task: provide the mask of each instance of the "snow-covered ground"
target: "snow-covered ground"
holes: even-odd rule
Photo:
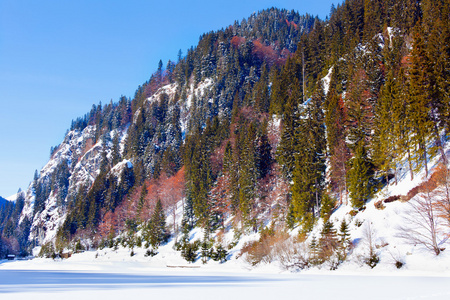
[[[325,272],[311,271],[296,273],[281,272],[278,268],[271,267],[249,270],[235,264],[225,265],[212,264],[204,265],[194,265],[198,268],[171,268],[161,264],[152,262],[153,258],[126,259],[120,254],[95,258],[96,252],[86,252],[65,260],[34,259],[30,261],[0,262],[0,294],[1,299],[106,299],[139,299],[143,297],[153,299],[233,299],[277,299],[281,298],[312,299],[450,299],[450,274],[416,275],[406,272],[391,272],[387,270],[367,273],[363,270]]]
[[[298,272],[286,271],[278,263],[264,264],[252,267],[241,258],[238,250],[230,250],[226,262],[222,264],[211,260],[206,264],[202,264],[201,259],[192,264],[187,263],[173,247],[174,240],[158,248],[158,255],[151,257],[145,257],[145,249],[137,247],[133,249],[134,255],[130,256],[132,249],[120,247],[116,250],[108,248],[75,254],[69,259],[48,259],[40,258],[24,261],[0,261],[0,299],[65,299],[139,299],[143,297],[155,299],[233,299],[275,299],[279,298],[316,299],[450,299],[450,252],[436,256],[424,250],[408,256],[402,269],[396,269],[394,262],[382,256],[381,262],[373,269],[354,260],[350,260],[334,271],[314,268]],[[195,229],[191,234],[192,240],[201,235],[201,230]],[[252,239],[249,235],[246,240]]]

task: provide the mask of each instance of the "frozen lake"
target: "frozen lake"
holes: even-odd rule
[[[382,299],[450,299],[450,278],[445,276],[384,276],[350,275],[277,274],[265,274],[214,272],[197,269],[151,269],[147,271],[140,269],[133,273],[132,269],[111,271],[113,268],[98,271],[15,269],[14,263],[2,265],[0,269],[0,299],[73,299],[163,299],[224,299],[233,300],[244,299],[248,300],[255,299]]]

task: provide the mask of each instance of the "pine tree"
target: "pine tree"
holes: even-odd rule
[[[338,247],[338,243],[336,231],[333,224],[330,220],[324,222],[322,229],[320,233],[320,237],[318,242],[319,248],[319,258],[322,263],[328,260],[332,256],[333,256]]]
[[[370,92],[367,80],[367,76],[364,70],[360,69],[353,75],[353,80],[349,88],[348,97],[346,103],[348,115],[347,126],[349,145],[353,152],[353,156],[349,163],[350,169],[347,174],[347,183],[353,208],[362,209],[364,205],[373,194],[374,190],[374,167],[367,149],[370,149],[370,144],[372,140],[373,120],[373,111],[372,100],[373,96]]]
[[[258,177],[261,178],[267,177],[265,176],[269,174],[273,161],[273,160],[271,152],[272,148],[270,144],[268,139],[267,126],[267,122],[265,122],[262,127],[262,133],[259,140],[259,144],[257,150],[257,160],[258,158],[257,164],[259,172]]]
[[[208,258],[210,258],[211,257],[210,252],[211,247],[209,239],[209,231],[207,227],[206,229],[205,227],[203,240],[201,244],[201,255],[202,263],[205,264],[207,263]]]
[[[312,265],[318,265],[319,263],[319,247],[318,242],[315,236],[313,235],[311,239],[311,241],[309,245],[310,255],[310,261]]]
[[[322,192],[324,187],[325,171],[325,160],[326,144],[325,137],[324,118],[322,110],[322,105],[324,97],[322,89],[320,87],[314,94],[310,101],[303,110],[295,132],[295,139],[298,143],[295,152],[295,168],[293,173],[292,200],[295,218],[303,223],[304,229],[308,230],[313,224],[314,219],[319,208],[322,196]]]
[[[425,43],[421,26],[417,25],[414,37],[414,43],[412,52],[411,63],[408,76],[409,80],[409,95],[407,107],[409,113],[408,115],[413,125],[412,143],[416,149],[416,157],[417,169],[423,167],[428,178],[428,156],[433,153],[428,153],[426,144],[431,135],[433,128],[433,124],[430,118],[431,103],[430,102],[430,65],[425,51]]]
[[[343,219],[340,225],[338,236],[339,236],[339,247],[338,254],[340,262],[345,260],[347,256],[351,246],[351,242],[350,237],[349,228],[348,224],[345,219]]]
[[[119,134],[116,132],[114,135],[112,143],[111,154],[111,160],[112,166],[115,166],[121,159],[120,149],[119,142]]]
[[[373,194],[374,192],[373,166],[367,155],[365,148],[361,140],[356,147],[355,152],[353,157],[350,161],[350,169],[348,173],[347,181],[352,205],[355,209],[362,209]]]
[[[338,95],[340,73],[338,68],[334,67],[331,77],[328,94],[327,94],[324,105],[325,111],[325,115],[324,119],[326,127],[327,144],[328,152],[328,156],[330,160],[330,185],[333,192],[337,194],[341,205],[343,201],[343,197],[347,192],[347,187],[346,180],[348,168],[348,164],[347,163],[350,158],[350,151],[346,143],[345,129],[346,117],[344,113],[345,109],[342,97]]]
[[[292,179],[292,176],[295,165],[295,155],[298,148],[298,141],[295,137],[296,129],[298,126],[298,115],[297,104],[300,98],[300,93],[296,93],[291,95],[285,108],[283,116],[283,129],[281,137],[281,140],[277,149],[277,160],[281,167],[282,173],[288,180]]]
[[[257,110],[261,113],[265,113],[269,112],[270,106],[269,80],[269,76],[266,64],[262,64],[264,65],[261,68],[261,75],[259,80],[256,84],[253,93],[254,104]]]
[[[335,204],[334,201],[335,203],[334,199],[327,194],[324,194],[322,197],[321,210],[320,209],[321,216],[324,220],[325,221],[329,220],[330,217]]]
[[[219,244],[217,247],[216,254],[217,260],[221,262],[222,263],[224,263],[226,260],[227,254],[228,256],[228,251],[221,245],[223,244]]]
[[[256,126],[251,122],[246,133],[241,135],[242,139],[242,148],[238,184],[239,182],[239,208],[246,221],[251,221],[253,210],[254,201],[256,196],[256,188],[258,173],[256,151]]]
[[[394,122],[395,115],[393,109],[395,107],[395,103],[400,101],[397,85],[391,70],[388,74],[385,84],[382,89],[381,94],[376,106],[374,122],[373,155],[375,164],[384,174],[386,180],[386,184],[388,184],[388,177],[391,171],[396,169],[397,156],[398,152],[396,148],[397,144],[397,134],[394,130],[396,129]]]
[[[167,241],[168,235],[166,227],[165,216],[161,201],[162,200],[158,199],[153,213],[150,220],[149,225],[149,242],[154,248],[158,248],[161,244]]]

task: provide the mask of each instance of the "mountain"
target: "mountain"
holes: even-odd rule
[[[188,261],[227,260],[228,251],[238,252],[253,265],[269,260],[272,252],[291,243],[288,250],[311,249],[296,255],[291,267],[302,268],[321,265],[336,268],[349,257],[374,267],[382,256],[377,249],[402,246],[408,239],[440,255],[448,229],[447,164],[449,65],[448,3],[441,1],[405,1],[381,0],[375,1],[347,0],[333,10],[327,21],[276,8],[264,10],[224,29],[202,35],[198,45],[179,55],[178,62],[160,63],[148,81],[138,87],[132,100],[122,96],[117,103],[94,105],[89,113],[73,121],[63,142],[52,149],[50,161],[35,176],[14,213],[5,217],[9,230],[2,229],[2,234],[19,241],[13,251],[24,253],[39,245],[42,255],[52,256],[66,248],[77,250],[107,247],[144,247],[147,255],[155,255],[171,236],[174,247]],[[416,209],[431,209],[438,225],[431,241],[401,231],[402,239],[396,239],[394,230],[387,231],[384,240],[391,241],[391,247],[373,238],[372,228],[387,228],[380,213],[391,214],[392,207],[406,215],[408,210],[401,202],[416,203]],[[409,232],[428,231],[426,224],[418,229],[411,223]],[[358,241],[362,239],[369,242],[366,250]]]

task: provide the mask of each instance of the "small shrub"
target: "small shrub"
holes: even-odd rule
[[[364,221],[358,220],[360,219],[355,219],[355,226],[360,227],[361,227]]]
[[[390,203],[398,200],[402,197],[399,195],[393,195],[395,196],[391,196],[383,200],[384,203]]]
[[[420,193],[421,186],[419,186],[421,185],[417,186],[413,188],[408,192],[405,200],[408,201],[419,193]]]
[[[75,245],[75,249],[74,247],[75,253],[79,253],[85,250],[85,247],[82,245],[80,240],[79,239]]]
[[[137,248],[138,247],[142,247],[142,238],[140,235],[138,238],[137,236],[136,243]]]
[[[403,267],[404,265],[405,264],[401,261],[397,260],[396,262],[395,260],[395,265],[397,269],[399,269]]]
[[[273,246],[273,250],[275,257],[277,257],[280,262],[285,269],[305,269],[309,268],[310,264],[310,253],[307,245],[303,242],[298,242],[293,239],[288,239],[284,241]]]
[[[376,253],[372,253],[368,258],[366,258],[365,262],[369,267],[373,268],[378,264],[380,260],[378,255]]]
[[[215,251],[214,248],[211,248],[209,256],[215,261],[219,261],[222,263],[226,262],[226,258],[228,254],[227,250],[220,244],[219,245],[215,247],[216,249]]]
[[[350,211],[349,214],[349,215],[353,217],[357,215],[358,211],[359,210],[354,210],[354,209]]]
[[[246,254],[245,258],[248,263],[254,266],[262,262],[268,263],[274,260],[275,256],[272,250],[273,247],[289,238],[288,234],[282,231],[276,231],[268,229],[261,232],[260,240],[248,243],[241,249],[240,255]]]
[[[383,204],[383,200],[381,200],[376,202],[375,201],[374,205],[376,209],[381,210],[385,209],[385,205]]]
[[[56,256],[55,249],[53,243],[49,242],[47,243],[42,245],[38,256],[40,257],[51,258],[56,258],[57,254]]]
[[[157,255],[158,251],[157,253],[154,249],[147,249],[146,253],[143,255],[146,257],[153,257],[153,256]]]
[[[181,252],[181,254],[184,259],[189,262],[195,262],[195,261],[197,258],[197,253],[196,253],[199,249],[200,245],[200,241],[195,241],[194,243],[190,243],[188,242],[183,245]]]

